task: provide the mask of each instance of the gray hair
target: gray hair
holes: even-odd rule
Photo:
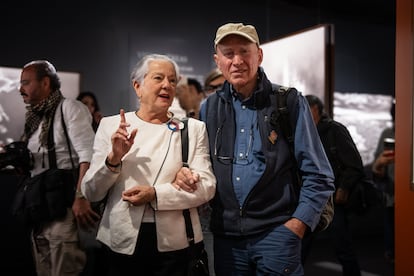
[[[135,66],[133,70],[132,69],[131,78],[132,82],[136,81],[138,83],[142,83],[144,79],[144,78],[148,72],[149,63],[153,61],[160,60],[162,60],[170,62],[174,67],[177,79],[178,80],[180,75],[179,68],[178,64],[171,58],[166,55],[156,54],[150,54],[145,56],[135,65]]]

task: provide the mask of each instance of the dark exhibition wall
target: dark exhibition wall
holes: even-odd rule
[[[334,80],[334,92],[368,93],[390,95],[394,95],[395,9],[395,1],[359,1],[299,0],[290,1],[260,0],[244,0],[242,1],[196,1],[184,4],[179,2],[156,3],[140,2],[124,4],[120,1],[107,1],[94,4],[83,1],[43,1],[38,4],[19,2],[10,3],[9,8],[3,8],[0,23],[2,27],[0,49],[0,66],[21,68],[28,61],[41,58],[50,60],[60,71],[77,72],[81,74],[80,90],[91,90],[98,94],[102,111],[107,115],[118,112],[119,108],[136,109],[135,96],[131,88],[129,77],[133,65],[144,54],[150,52],[166,53],[174,56],[181,66],[183,74],[194,76],[200,79],[214,66],[212,56],[215,31],[219,25],[232,21],[242,21],[256,26],[263,43],[271,41],[295,32],[321,24],[333,24],[335,29]]]
[[[321,24],[334,24],[334,55],[333,82],[337,111],[335,117],[344,122],[350,117],[371,134],[379,131],[380,115],[374,112],[384,100],[379,101],[374,95],[383,96],[385,100],[395,95],[395,39],[396,29],[395,0],[351,0],[345,1],[323,0],[287,0],[195,1],[186,4],[176,1],[163,2],[139,1],[124,4],[122,0],[95,1],[74,0],[18,1],[4,0],[2,4],[0,20],[0,67],[20,68],[26,63],[35,59],[47,59],[55,65],[58,71],[72,72],[80,74],[80,90],[91,90],[97,94],[102,112],[106,115],[117,113],[120,108],[136,110],[136,97],[130,85],[130,72],[133,66],[142,55],[151,52],[165,53],[174,56],[185,75],[202,79],[214,65],[213,58],[213,41],[217,27],[228,22],[243,22],[255,25],[263,44]],[[0,209],[3,219],[0,225],[1,235],[9,238],[4,247],[9,254],[0,262],[0,271],[12,272],[21,271],[23,275],[31,275],[31,259],[27,241],[9,214],[9,209],[16,186],[10,184],[16,182],[16,176],[0,173],[0,183],[5,184]],[[358,145],[367,145],[359,148],[365,161],[369,162],[377,139],[364,135],[357,129],[354,138]],[[376,217],[362,222],[357,230],[366,227],[373,236],[380,231],[381,222]],[[365,103],[361,109],[373,110],[371,114],[346,116],[350,105],[356,108]],[[5,118],[1,106],[8,104],[0,100],[0,136]],[[355,97],[354,93],[367,94],[374,97]],[[15,123],[17,116],[9,116],[8,120]],[[22,117],[25,110],[15,110]],[[375,260],[375,267],[383,259]],[[0,89],[3,84],[0,73]]]

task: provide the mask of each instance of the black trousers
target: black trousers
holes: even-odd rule
[[[123,275],[130,276],[136,275],[153,276],[181,276],[186,275],[187,268],[189,261],[189,254],[187,249],[168,252],[159,252],[157,249],[157,241],[155,223],[142,223],[139,236],[134,254],[130,255],[121,254],[111,251],[108,247],[109,261],[109,276],[119,276]]]

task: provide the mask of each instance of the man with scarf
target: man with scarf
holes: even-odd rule
[[[79,168],[75,198],[72,205],[68,207],[65,217],[35,225],[30,229],[33,254],[37,275],[80,275],[86,262],[86,255],[79,243],[78,234],[78,225],[84,227],[92,224],[100,217],[91,209],[90,202],[86,200],[80,192],[80,186],[81,180],[89,166],[92,154],[94,134],[91,124],[92,118],[86,106],[81,102],[74,99],[65,99],[60,91],[61,83],[54,66],[46,60],[35,60],[24,65],[21,75],[19,90],[27,109],[24,130],[22,141],[26,142],[28,149],[33,153],[34,165],[30,172],[32,177],[38,175],[49,168],[48,139],[50,127],[53,123],[54,147],[56,154],[56,164],[58,169],[72,169],[72,159],[75,166]],[[65,123],[69,139],[70,149],[65,135],[62,117]]]

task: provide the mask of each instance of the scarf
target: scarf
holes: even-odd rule
[[[32,135],[38,128],[41,122],[43,121],[42,128],[39,137],[39,141],[42,146],[47,146],[49,129],[52,122],[57,107],[60,101],[64,98],[59,89],[53,92],[46,98],[39,103],[35,105],[27,105],[26,107],[27,111],[25,117],[25,121],[24,132],[22,136],[22,141],[27,142]]]

